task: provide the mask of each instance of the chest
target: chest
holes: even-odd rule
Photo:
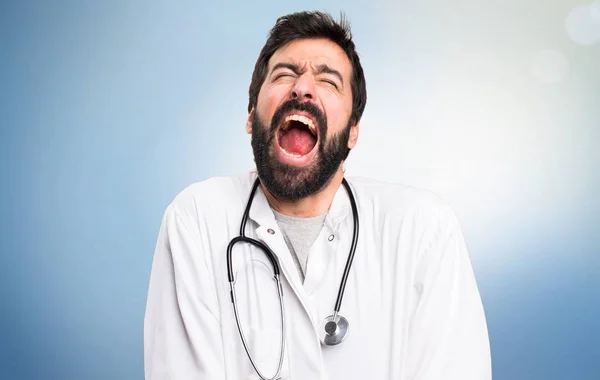
[[[348,335],[340,345],[325,346],[320,343],[322,321],[333,313],[350,252],[353,233],[353,221],[349,218],[336,226],[324,225],[309,251],[305,279],[303,283],[277,223],[249,226],[247,235],[262,242],[276,255],[281,271],[280,277],[283,293],[283,313],[285,324],[282,329],[281,309],[276,283],[273,279],[273,266],[265,254],[255,246],[242,243],[236,245],[232,252],[232,260],[238,316],[236,321],[227,278],[226,248],[229,241],[239,234],[239,226],[224,223],[219,231],[206,230],[204,243],[207,252],[212,252],[217,294],[221,312],[223,344],[227,369],[233,378],[253,378],[255,373],[242,343],[238,327],[242,330],[250,353],[255,363],[268,376],[277,368],[282,342],[282,332],[285,339],[282,375],[294,378],[329,379],[348,378],[370,378],[375,379],[398,378],[401,371],[406,332],[414,296],[412,281],[415,254],[418,242],[398,224],[379,222],[378,228],[368,228],[370,220],[362,220],[353,261],[348,273],[339,313],[349,321]]]

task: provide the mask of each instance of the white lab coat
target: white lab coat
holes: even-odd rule
[[[321,347],[317,333],[320,322],[332,312],[349,249],[353,230],[352,213],[347,195],[342,186],[336,194],[322,230],[309,253],[306,278],[303,284],[265,196],[259,188],[251,208],[246,234],[265,242],[278,257],[281,264],[286,324],[286,352],[282,375],[284,379],[304,380],[389,379],[416,380],[491,380],[491,359],[485,315],[461,230],[454,214],[446,204],[431,193],[400,185],[391,185],[360,178],[347,178],[355,194],[360,218],[360,234],[340,313],[348,319],[350,325],[348,337],[339,346]],[[158,237],[150,279],[144,330],[145,375],[147,380],[235,380],[258,379],[245,353],[235,322],[227,277],[226,248],[230,240],[239,234],[240,222],[256,173],[255,171],[237,177],[213,178],[192,185],[182,191],[166,209]],[[261,252],[246,244],[233,250],[237,295],[242,326],[262,373],[271,376],[276,368],[279,356],[280,318],[277,294],[270,264]]]

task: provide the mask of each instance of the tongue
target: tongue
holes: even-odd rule
[[[300,155],[304,155],[308,153],[312,150],[316,143],[316,139],[307,129],[303,128],[296,128],[292,127],[280,136],[280,146],[289,153]]]

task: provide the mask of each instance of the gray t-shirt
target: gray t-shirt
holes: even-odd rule
[[[300,276],[303,283],[305,278],[309,250],[319,234],[323,226],[326,214],[314,217],[304,218],[292,217],[284,215],[273,210],[277,222],[283,233],[284,239],[294,259]]]

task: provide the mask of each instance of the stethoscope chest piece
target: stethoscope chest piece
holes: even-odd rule
[[[346,337],[348,333],[349,324],[347,320],[343,316],[337,315],[330,315],[324,319],[321,323],[319,327],[319,338],[322,344],[327,346],[331,346],[336,345],[342,342]]]

